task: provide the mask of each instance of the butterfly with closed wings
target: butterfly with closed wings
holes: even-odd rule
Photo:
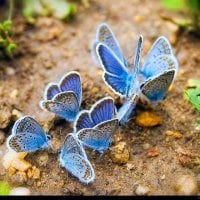
[[[105,97],[100,100],[94,104],[90,110],[85,110],[81,111],[77,117],[77,118],[74,125],[74,133],[76,133],[77,137],[81,142],[83,145],[98,151],[101,153],[106,150],[107,150],[111,142],[112,136],[118,126],[118,120],[115,116],[115,108],[113,99],[110,97]]]
[[[59,156],[59,160],[62,167],[66,167],[64,168],[70,172],[70,173],[76,177],[83,183],[89,183],[93,181],[95,177],[94,169],[88,159],[84,149],[83,148],[81,144],[73,133],[71,133],[66,136],[66,137]]]
[[[16,152],[34,152],[38,150],[48,148],[50,143],[51,136],[46,134],[40,125],[32,118],[28,116],[24,116],[17,120],[14,125],[12,129],[12,134],[8,137],[7,142],[7,148],[8,148],[15,151]]]
[[[74,121],[76,117],[79,112],[79,110],[81,103],[82,94],[81,81],[79,73],[75,71],[72,71],[63,76],[63,77],[58,84],[56,83],[52,83],[52,82],[48,84],[45,90],[44,97],[44,101],[43,99],[40,103],[40,107],[44,109],[54,113],[59,116],[63,118],[67,121]]]

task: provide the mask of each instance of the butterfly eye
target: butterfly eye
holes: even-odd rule
[[[51,135],[47,135],[47,139],[50,140],[54,137]]]

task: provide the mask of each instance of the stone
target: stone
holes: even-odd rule
[[[48,161],[49,157],[47,152],[40,152],[37,157],[36,163],[37,162],[39,166],[46,166]]]
[[[19,195],[22,196],[20,195],[25,196],[31,195],[31,193],[29,189],[25,187],[18,187],[16,188],[15,188],[11,190],[10,189],[10,194],[8,195],[13,195],[14,196]]]
[[[10,177],[10,182],[11,180],[12,184],[17,185],[21,185],[25,184],[27,180],[27,176],[25,172],[17,171],[14,175]]]
[[[160,125],[162,121],[160,116],[150,112],[144,111],[145,112],[141,112],[136,118],[136,124],[143,127],[151,127],[155,126]]]
[[[118,144],[110,148],[110,156],[113,162],[119,164],[119,165],[124,164],[126,164],[128,162],[130,155],[128,148],[125,146],[127,146],[125,142],[119,142]]]
[[[4,129],[5,128],[9,125],[11,118],[11,110],[8,106],[4,105],[1,105],[0,108],[0,129]]]
[[[13,151],[9,151],[4,155],[3,160],[3,165],[5,169],[10,169],[8,168],[12,167],[20,171],[25,171],[32,166],[31,163],[28,162],[23,159],[27,156],[27,152],[25,152],[17,153]]]
[[[189,175],[183,175],[179,177],[178,176],[176,180],[177,180],[174,186],[174,188],[176,192],[176,194],[181,195],[196,195],[198,191],[197,182],[197,181],[193,176]]]
[[[140,196],[147,195],[149,191],[149,188],[146,186],[142,185],[138,185],[135,191],[136,195]]]

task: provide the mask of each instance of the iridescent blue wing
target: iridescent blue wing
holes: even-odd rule
[[[60,92],[61,92],[57,84],[55,83],[50,83],[46,86],[44,94],[44,98],[45,100],[49,100],[53,99],[54,96]]]
[[[15,123],[12,129],[12,135],[16,135],[18,134],[25,133],[30,132],[28,133],[33,133],[37,134],[45,140],[46,136],[46,135],[43,129],[39,124],[37,121],[32,118],[28,116],[24,116],[24,117],[19,118]]]
[[[146,60],[144,64],[141,68],[140,70],[141,74],[145,77],[149,77],[149,69],[151,72],[151,68],[155,68],[155,66],[152,66],[152,62],[159,56],[164,55],[169,55],[173,56],[173,54],[171,46],[167,38],[163,36],[162,36],[158,38],[154,43],[147,56]],[[165,68],[162,71],[162,67],[163,66],[160,66],[163,74],[164,70],[165,72]],[[156,71],[155,72],[153,75],[153,76],[157,76]]]
[[[114,100],[110,97],[107,97],[103,98],[94,104],[91,109],[90,114],[91,118],[95,125],[96,125],[102,122],[109,120],[113,118],[115,113]]]
[[[109,120],[100,124],[99,124],[93,128],[88,128],[80,130],[77,134],[78,139],[83,143],[83,145],[98,151],[101,153],[107,149],[108,149],[109,145],[110,145],[112,136],[118,125],[118,119],[111,119],[113,120]]]
[[[158,56],[146,65],[147,66],[143,71],[145,75],[144,79],[147,80],[153,78],[153,77],[163,73],[166,71],[173,69],[175,70],[175,73],[177,73],[178,69],[178,64],[177,60],[174,56],[168,55],[161,55],[159,56]],[[176,77],[176,74],[175,75]]]
[[[91,164],[87,158],[87,157],[83,148],[78,141],[73,135],[74,134],[68,134],[68,135],[65,140],[64,144],[61,150],[61,152],[59,156],[59,161],[60,159],[61,166],[65,167],[70,173],[76,177],[83,183],[89,183],[93,181],[95,177],[94,170]]]
[[[83,157],[87,158],[87,156],[84,150],[82,145],[81,144],[77,139],[75,134],[73,133],[69,133],[66,137],[63,144],[61,151],[61,155],[64,156],[68,154],[78,154]]]
[[[136,105],[139,98],[139,96],[137,95],[132,95],[132,97],[126,100],[124,104],[122,105],[118,111],[117,116],[117,117],[119,120],[120,124],[121,124],[125,125],[129,119],[132,114],[134,110]]]
[[[128,82],[128,75],[129,75],[126,67],[125,66],[107,46],[101,43],[100,42],[97,46],[97,53],[98,55],[105,74],[103,76],[106,83],[114,92],[121,96],[125,96],[127,92]]]
[[[102,43],[109,47],[119,59],[122,63],[124,63],[128,68],[128,64],[124,58],[121,50],[117,40],[116,39],[114,35],[109,26],[105,23],[101,23],[97,29],[96,36],[96,43]]]
[[[77,98],[74,92],[64,92],[57,94],[53,99],[53,100],[42,101],[41,100],[40,105],[42,108],[54,113],[59,116],[64,118],[67,121],[74,121],[79,111],[79,103]]]
[[[147,99],[153,103],[159,102],[161,100],[165,98],[167,92],[169,87],[172,83],[174,79],[175,71],[176,70],[170,70],[163,73],[164,74],[159,75],[151,80],[149,80],[141,86],[142,93],[147,97]]]
[[[40,149],[48,148],[49,144],[47,137],[42,137],[40,134],[28,132],[23,132],[25,133],[19,133],[16,135],[10,135],[7,140],[7,146],[8,148],[17,152],[34,152]]]
[[[70,71],[72,72],[67,73],[61,80],[59,84],[60,89],[62,92],[66,92],[71,91],[75,93],[77,97],[79,104],[80,107],[82,95],[82,91],[80,75],[79,73],[75,71]]]
[[[86,128],[91,128],[95,126],[95,125],[90,116],[90,115],[89,111],[84,110],[80,112],[78,113],[80,114],[78,114],[76,119],[74,123],[74,133],[76,133],[80,130]]]
[[[143,38],[141,34],[140,36],[137,43],[136,48],[136,53],[135,53],[133,69],[129,80],[130,84],[128,84],[127,95],[127,97],[131,97],[134,94],[138,94],[140,90],[140,85],[138,77],[139,68],[139,64],[141,52],[143,40]]]

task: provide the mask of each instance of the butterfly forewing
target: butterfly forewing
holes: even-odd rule
[[[82,129],[87,128],[91,128],[95,126],[94,122],[91,119],[89,111],[81,111],[77,117],[74,125],[74,132],[77,132]]]
[[[24,133],[28,132],[32,133],[36,133],[41,136],[41,137],[46,138],[46,137],[45,133],[43,129],[39,124],[37,121],[32,118],[28,116],[23,116],[25,117],[22,117],[16,121],[12,129],[12,135],[17,135],[19,133]]]
[[[81,102],[82,92],[81,84],[81,81],[80,76],[78,72],[73,71],[71,72],[70,72],[63,77],[60,82],[59,87],[60,85],[60,90],[63,92],[69,91],[73,91],[76,95],[80,106]]]
[[[93,106],[91,109],[91,113],[90,113],[92,121],[93,121],[95,125],[101,123],[101,122],[109,120],[113,118],[114,116],[114,103],[112,98],[111,98],[108,97],[104,98],[100,100],[95,104]]]
[[[52,100],[55,95],[61,92],[57,84],[55,83],[49,83],[46,87],[44,94],[44,99],[47,100]]]
[[[109,47],[123,63],[125,60],[122,54],[121,50],[117,41],[113,33],[107,24],[103,23],[98,27],[96,37],[96,41],[103,43]]]

